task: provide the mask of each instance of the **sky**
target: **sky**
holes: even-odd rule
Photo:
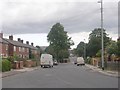
[[[67,31],[69,36],[71,37],[75,44],[75,45],[71,47],[74,48],[78,45],[80,41],[83,41],[88,42],[89,35],[94,28],[99,28],[100,26],[100,3],[97,2],[100,0],[3,0],[0,5],[2,6],[0,9],[1,14],[0,15],[0,29],[4,34],[4,38],[8,38],[9,34],[14,36],[14,40],[17,40],[17,38],[20,38],[24,40],[24,44],[27,41],[31,42],[30,43],[34,42],[34,45],[44,46],[48,46],[49,44],[47,41],[47,35],[49,32],[51,28],[55,23],[60,22],[64,27],[65,31]],[[104,6],[103,4],[104,10],[104,27],[109,35],[113,40],[117,40],[118,36],[118,1],[120,0],[103,0],[104,2]]]

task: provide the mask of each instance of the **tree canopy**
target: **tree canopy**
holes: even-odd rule
[[[64,57],[65,59],[66,55],[68,57],[69,56],[68,53],[69,55],[68,49],[70,49],[70,46],[75,44],[73,42],[71,39],[72,38],[68,36],[66,31],[64,31],[64,29],[63,25],[59,24],[61,23],[55,23],[57,24],[53,25],[50,31],[47,36],[47,39],[50,44],[49,49],[52,49],[48,51],[50,51],[49,54],[52,50],[52,53],[57,60],[60,60],[58,59],[63,60]]]
[[[89,41],[87,47],[87,55],[90,56],[96,56],[96,54],[100,49],[101,51],[101,28],[96,28],[91,32],[93,33],[90,33],[89,37]],[[104,31],[106,31],[104,28],[103,32],[104,46],[104,48],[108,45],[111,39],[109,38],[107,33]]]
[[[80,42],[77,46],[77,49],[76,53],[77,51],[77,56],[83,57],[84,55],[84,49],[85,43],[84,42]]]

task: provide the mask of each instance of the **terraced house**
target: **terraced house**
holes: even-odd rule
[[[3,33],[0,33],[0,56],[3,58],[7,58],[8,56],[8,45],[9,43],[3,39]]]
[[[33,44],[32,42],[30,46],[29,41],[25,41],[27,42],[25,43],[22,42],[24,41],[19,38],[18,37],[18,41],[16,41],[13,39],[13,35],[11,35],[10,34],[9,39],[3,38],[3,33],[0,33],[1,36],[0,41],[1,39],[0,44],[2,52],[1,53],[2,57],[7,56],[5,57],[17,55],[18,56],[21,58],[28,58],[28,59],[32,57],[32,56],[37,57],[35,56],[39,55],[40,52],[39,52],[38,48],[33,46]]]

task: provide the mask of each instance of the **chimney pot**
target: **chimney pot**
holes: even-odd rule
[[[25,41],[27,42],[25,43],[29,45],[29,41]]]
[[[33,43],[30,44],[33,46]]]
[[[21,40],[19,37],[18,39],[19,43]]]
[[[13,40],[13,35],[9,36],[9,39],[12,40]]]
[[[23,40],[21,40],[21,43],[23,43]]]

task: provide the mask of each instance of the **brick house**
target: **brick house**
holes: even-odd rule
[[[3,33],[0,33],[0,56],[3,58],[7,58],[8,56],[8,42],[6,42],[3,38]]]
[[[18,41],[13,40],[13,36],[12,35],[8,37],[10,38],[8,39],[3,39],[5,40],[9,43],[8,46],[8,55],[10,56],[14,56],[15,54],[21,58],[29,58],[29,49],[26,44],[23,43],[23,40],[20,40],[20,38],[18,38]]]
[[[29,41],[26,41],[26,44],[29,49],[29,58],[33,58],[32,57],[33,54],[35,58],[36,57],[41,54],[40,53],[40,52],[38,48],[36,46],[35,48],[32,42],[30,46],[29,43]]]
[[[22,42],[24,41],[19,38],[18,39],[16,42],[13,38],[13,35],[9,36],[9,39],[3,38],[3,33],[0,33],[0,57],[2,57],[2,59],[7,58],[11,56],[16,56],[14,57],[18,56],[22,61],[16,61],[13,63],[12,64],[12,68],[16,69],[20,69],[20,68],[22,69],[25,65],[25,67],[29,67],[39,65],[40,54],[40,50],[36,47],[33,46],[33,44],[32,42],[30,46],[28,41],[25,43]],[[34,60],[36,61],[33,61]]]
[[[14,56],[15,55],[19,56],[21,58],[26,58],[30,59],[32,54],[33,55],[36,57],[39,55],[40,55],[40,50],[39,52],[38,48],[33,46],[33,44],[32,42],[30,46],[29,41],[26,41],[26,44],[22,42],[24,41],[19,38],[18,39],[17,41],[13,40],[13,35],[9,36],[9,39],[3,38],[3,33],[0,33],[0,51],[2,51],[0,55],[2,55],[2,57]]]

